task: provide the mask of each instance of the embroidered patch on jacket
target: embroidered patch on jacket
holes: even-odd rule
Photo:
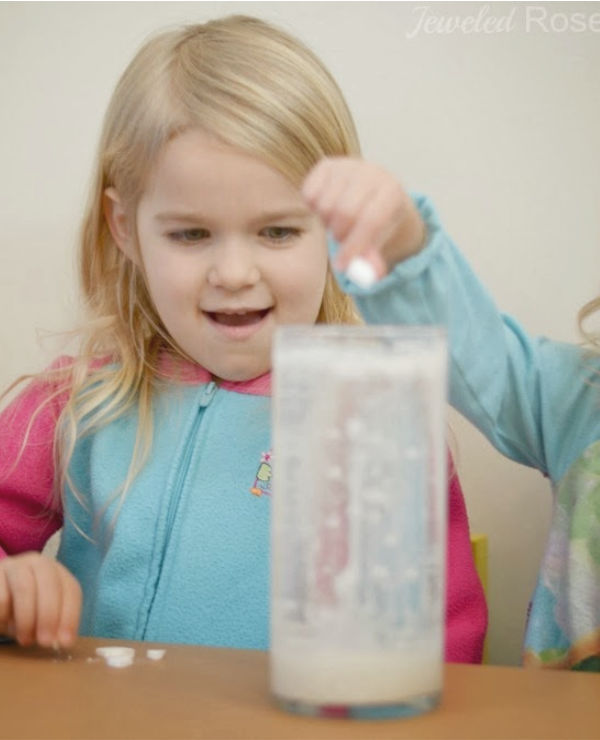
[[[271,463],[272,457],[271,452],[267,452],[261,454],[261,461],[257,471],[254,483],[250,490],[252,494],[258,497],[265,495],[270,496],[271,494],[271,484],[272,472]]]

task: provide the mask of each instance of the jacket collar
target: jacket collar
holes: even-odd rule
[[[164,354],[159,360],[159,371],[162,376],[187,384],[195,384],[208,383],[213,379],[208,370],[191,361],[168,354]],[[271,392],[271,372],[269,372],[250,380],[244,381],[220,381],[220,388],[235,392],[250,395],[270,396]]]

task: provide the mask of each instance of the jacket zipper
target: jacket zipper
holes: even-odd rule
[[[173,525],[186,478],[188,474],[194,446],[205,409],[211,402],[218,389],[216,382],[211,381],[204,388],[198,400],[195,417],[192,426],[185,442],[185,446],[175,485],[170,500],[166,518],[165,537],[160,558],[160,562],[151,601],[147,610],[143,633],[141,639],[145,639],[149,620],[161,581],[163,566],[170,541]]]
[[[217,390],[217,386],[215,382],[211,381],[205,387],[197,403],[196,415],[190,432],[187,439],[174,490],[170,500],[166,524],[166,538],[161,561],[161,571],[162,569],[162,562],[169,543],[171,531],[181,496],[184,484],[188,474],[194,446],[199,428],[202,420],[203,412],[212,400]]]

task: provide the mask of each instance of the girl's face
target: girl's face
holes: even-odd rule
[[[322,300],[327,270],[326,236],[319,218],[309,208],[299,192],[285,177],[259,160],[221,144],[197,130],[190,130],[170,141],[160,157],[137,209],[137,230],[139,257],[130,243],[119,245],[143,267],[156,309],[174,340],[187,354],[218,378],[235,381],[250,380],[270,370],[273,332],[278,324],[315,323]]]

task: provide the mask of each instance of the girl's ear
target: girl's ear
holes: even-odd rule
[[[112,236],[119,249],[135,264],[139,266],[140,263],[135,241],[130,217],[123,205],[118,193],[115,188],[109,187],[104,191],[103,202],[104,214]]]

